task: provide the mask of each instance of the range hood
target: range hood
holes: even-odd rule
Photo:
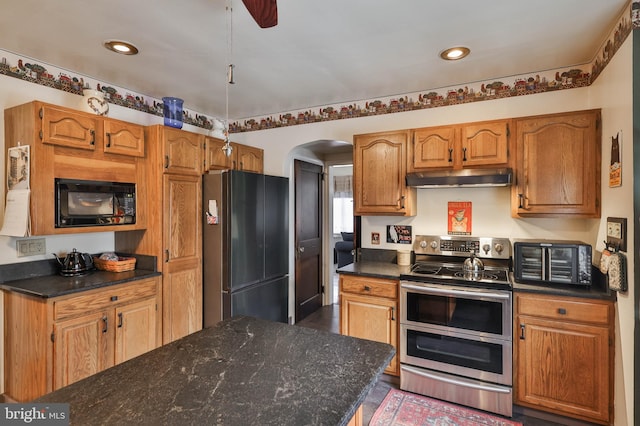
[[[431,171],[407,174],[406,179],[407,186],[421,188],[456,187],[481,187],[510,186],[513,179],[513,173],[511,168],[495,168],[491,169],[467,169],[457,170]]]

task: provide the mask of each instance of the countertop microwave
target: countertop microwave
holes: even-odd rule
[[[592,246],[580,241],[546,240],[516,240],[513,244],[514,251],[513,268],[515,281],[520,283],[543,284],[561,284],[587,286],[592,285]]]
[[[129,183],[79,180],[55,178],[55,224],[56,228],[136,224],[136,183]]]

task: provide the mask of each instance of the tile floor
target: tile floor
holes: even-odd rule
[[[512,420],[521,422],[525,426],[586,426],[592,424],[549,414],[526,409],[517,406]],[[368,425],[375,411],[381,403],[388,392],[390,388],[399,388],[399,378],[383,374],[368,395],[364,403],[363,410],[363,424]],[[296,325],[303,326],[335,333],[339,333],[339,305],[336,304],[324,306],[303,320]]]

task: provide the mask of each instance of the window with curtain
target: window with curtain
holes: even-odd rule
[[[334,176],[333,220],[333,233],[338,234],[341,232],[353,232],[353,199],[352,176]]]

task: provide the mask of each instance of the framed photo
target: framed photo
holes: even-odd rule
[[[412,244],[412,235],[411,226],[405,225],[387,225],[387,243],[406,244]]]
[[[472,231],[472,202],[449,202],[448,205],[447,217],[448,235],[471,235]]]

